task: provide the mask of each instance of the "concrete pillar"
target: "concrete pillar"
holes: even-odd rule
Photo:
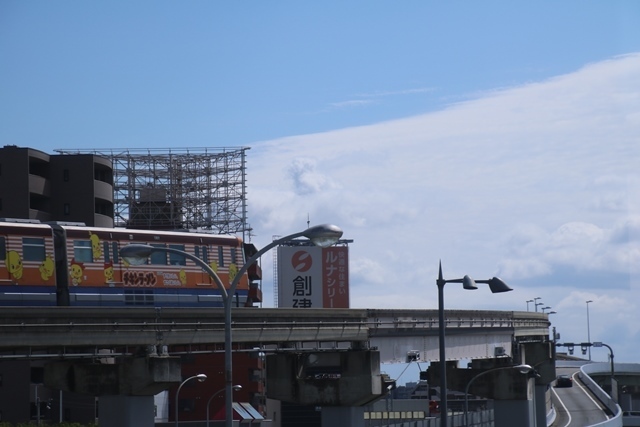
[[[267,393],[269,398],[304,405],[311,405],[327,407],[359,407],[367,404],[383,395],[392,384],[388,378],[380,373],[380,365],[379,352],[372,350],[349,350],[347,351],[327,351],[319,352],[279,353],[267,356]]]
[[[69,360],[53,362],[45,365],[44,376],[45,385],[52,389],[99,397],[98,417],[100,427],[153,427],[155,418],[154,403],[154,395],[182,381],[180,359],[172,357],[135,357],[122,360],[117,363],[94,363],[84,360],[77,361]]]
[[[364,413],[365,407],[323,407],[321,414],[321,427],[364,427]]]
[[[103,396],[99,398],[98,419],[99,417],[99,427],[122,427],[126,426],[145,427],[154,427],[154,396],[128,396],[117,395],[113,396]]]
[[[536,423],[530,424],[533,427],[546,427],[547,414],[546,399],[547,385],[538,385],[536,384],[534,388],[534,397],[533,402],[535,406],[534,410]]]

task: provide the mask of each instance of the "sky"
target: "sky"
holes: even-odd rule
[[[482,285],[473,294],[452,283],[445,287],[445,308],[520,311],[537,308],[527,301],[539,297],[562,341],[603,341],[613,348],[616,362],[640,362],[640,141],[640,1],[583,2],[579,0],[526,2],[350,1],[299,2],[153,1],[66,2],[3,0],[0,4],[0,144],[35,148],[53,154],[57,149],[251,147],[247,153],[248,215],[257,247],[269,243],[273,236],[294,233],[310,224],[333,223],[341,227],[350,244],[351,307],[358,308],[437,308],[437,271],[441,261],[445,279],[467,275],[479,279],[501,276],[515,291],[493,295]],[[265,306],[273,306],[272,257],[263,257]],[[591,349],[594,360],[607,361],[607,350]],[[411,366],[401,380],[418,379]]]

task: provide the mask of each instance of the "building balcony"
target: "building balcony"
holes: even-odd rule
[[[43,177],[37,175],[29,174],[29,192],[33,193],[47,197],[51,197],[51,184],[49,180]]]
[[[105,182],[94,180],[94,197],[102,199],[113,203],[113,186]]]
[[[261,268],[258,264],[257,262],[256,262],[249,267],[247,271],[250,280],[262,280],[262,272]]]

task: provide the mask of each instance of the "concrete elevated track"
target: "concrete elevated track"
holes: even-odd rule
[[[222,351],[224,341],[224,309],[174,308],[157,308],[3,307],[0,311],[0,359],[35,358],[94,357],[109,349],[114,353],[130,354],[140,348],[151,347],[173,351]],[[439,329],[438,310],[330,309],[238,308],[233,310],[233,334],[234,350],[241,351],[257,347],[278,349],[378,347],[383,362],[403,361],[409,353],[418,355],[419,360],[437,360],[437,342]],[[446,310],[446,323],[447,345],[451,359],[504,356],[510,355],[513,341],[541,340],[548,337],[549,319],[545,313],[505,311]]]

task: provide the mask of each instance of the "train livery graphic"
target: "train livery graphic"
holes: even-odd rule
[[[179,254],[160,251],[152,253],[144,265],[129,265],[118,253],[125,245],[134,243],[178,249],[196,256],[213,268],[227,288],[245,261],[243,241],[239,237],[193,232],[182,232],[90,227],[60,223],[19,222],[0,220],[0,306],[136,306],[177,307],[200,306],[221,307],[223,303],[219,289],[210,276],[199,266]],[[249,288],[249,277],[245,274],[239,281],[234,298],[234,305],[245,305]]]

